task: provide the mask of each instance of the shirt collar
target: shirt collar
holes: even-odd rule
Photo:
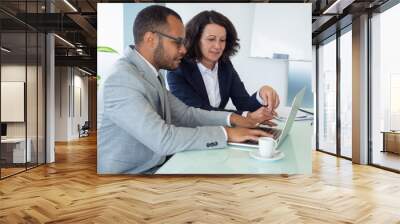
[[[218,62],[217,62],[212,70],[204,66],[201,62],[197,61],[197,64],[199,69],[202,74],[207,72],[216,73],[218,70]]]
[[[154,73],[157,77],[159,73],[158,72],[154,66],[140,54],[141,53],[137,51],[136,48],[133,48],[134,51],[136,51],[140,58],[144,60]]]

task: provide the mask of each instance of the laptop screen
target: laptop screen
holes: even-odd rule
[[[295,97],[294,101],[293,101],[291,110],[286,120],[283,128],[280,132],[277,141],[278,143],[277,148],[281,145],[284,140],[289,133],[296,116],[298,110],[300,106],[305,92],[305,88],[303,88]],[[258,143],[253,142],[249,142],[239,143],[228,142],[229,144],[234,145],[244,146],[253,147],[258,147]]]

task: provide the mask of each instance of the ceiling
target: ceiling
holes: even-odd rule
[[[29,34],[26,41],[24,35],[26,29],[29,31],[50,32],[55,32],[60,38],[55,38],[55,43],[56,65],[60,65],[79,66],[95,73],[96,71],[96,42],[97,38],[96,34],[97,22],[97,3],[115,2],[136,2],[134,1],[102,0],[29,0],[25,1],[17,0],[1,0],[0,5],[0,25],[2,32],[2,45],[14,49],[14,55],[30,53],[34,53],[37,45],[36,41],[31,40],[34,36]],[[388,0],[339,0],[337,4],[335,0],[292,0],[242,1],[238,0],[237,2],[258,2],[281,3],[312,3],[312,29],[313,43],[315,44],[335,33],[337,28],[343,27],[351,23],[352,17],[368,10],[372,10]],[[25,51],[25,41],[29,42]],[[171,2],[188,2],[176,0]],[[53,13],[48,13],[52,7]],[[193,2],[205,2],[204,1],[190,1]],[[39,48],[44,47],[39,44]],[[149,1],[139,1],[142,2],[151,2]]]

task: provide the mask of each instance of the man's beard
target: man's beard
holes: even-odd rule
[[[173,63],[173,59],[170,59],[165,56],[164,51],[165,53],[163,45],[159,42],[155,50],[154,55],[154,62],[157,66],[160,69],[171,70],[175,70],[176,68]]]

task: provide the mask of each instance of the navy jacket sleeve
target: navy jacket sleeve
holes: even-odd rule
[[[232,68],[231,69],[231,79],[232,81],[229,95],[233,103],[238,110],[245,111],[250,111],[252,112],[256,110],[260,107],[262,106],[258,101],[256,97],[257,92],[256,92],[251,96],[250,96],[245,88],[245,87],[238,74],[231,63],[232,62],[228,62],[228,67]]]

